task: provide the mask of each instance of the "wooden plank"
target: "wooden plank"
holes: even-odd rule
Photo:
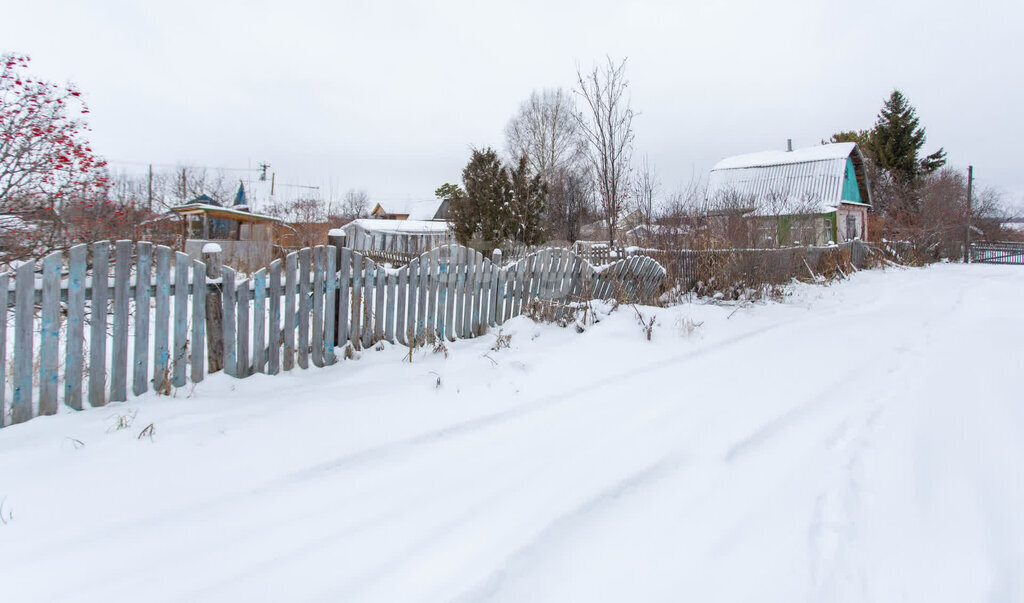
[[[324,344],[325,348],[324,357],[325,363],[329,365],[336,363],[335,349],[336,309],[338,287],[337,256],[337,247],[330,245],[325,248],[325,271],[326,275],[324,305]]]
[[[361,328],[362,322],[363,273],[364,269],[363,256],[359,253],[354,251],[351,253],[352,259],[352,267],[351,290],[349,335],[349,340],[356,350],[361,349],[362,345],[361,340],[362,336],[362,332]]]
[[[314,366],[321,367],[325,365],[324,356],[324,300],[326,276],[325,271],[325,248],[321,245],[313,248],[313,260],[312,264],[313,272],[312,303],[311,350],[311,356]]]
[[[249,335],[250,331],[250,301],[251,295],[249,279],[245,279],[236,287],[236,295],[237,301],[236,308],[236,377],[244,378],[250,375]]]
[[[436,249],[437,257],[437,300],[435,309],[438,333],[439,339],[443,340],[447,338],[448,320],[447,322],[448,276],[450,249],[447,245]]]
[[[383,266],[375,266],[375,286],[374,305],[375,309],[374,316],[374,331],[373,342],[383,340],[385,336],[385,326],[384,322],[385,316],[385,309],[386,271]]]
[[[426,305],[429,286],[429,279],[430,263],[429,254],[422,254],[418,259],[418,263],[419,267],[417,275],[417,300],[416,330],[418,338],[423,339],[427,338],[427,331],[428,327],[426,319]]]
[[[352,263],[351,250],[347,248],[340,248],[339,275],[338,300],[336,341],[339,346],[345,346],[349,338],[349,329],[350,313],[349,308],[352,292],[351,280],[352,270]]]
[[[391,343],[395,343],[395,327],[397,278],[396,275],[390,273],[386,276],[387,300],[386,305],[385,328],[385,339]]]
[[[90,405],[96,407],[106,405],[106,357],[107,323],[108,272],[109,262],[109,242],[102,241],[92,244],[93,253],[90,306],[89,371],[88,388]]]
[[[129,317],[129,286],[130,282],[132,242],[127,240],[118,240],[115,245],[113,313],[113,322],[111,364],[110,401],[123,401],[127,399],[128,343]]]
[[[84,243],[71,247],[68,252],[69,266],[67,310],[67,335],[65,368],[64,399],[65,404],[74,409],[79,410],[83,408],[82,386],[84,361],[83,348],[84,340],[86,275],[88,247]],[[6,302],[3,306],[4,320],[0,321],[0,330],[6,331]],[[0,291],[7,292],[6,275],[0,278]],[[6,383],[3,377],[4,366],[0,366],[0,384]],[[2,412],[3,392],[0,392],[0,412]],[[0,359],[6,358],[4,351],[0,349]]]
[[[451,269],[453,273],[449,278],[453,278],[455,285],[452,297],[452,301],[454,308],[454,317],[452,323],[452,339],[465,337],[464,325],[465,309],[465,290],[466,268],[465,260],[467,249],[461,245],[453,247],[452,261],[452,265]]]
[[[191,382],[196,383],[201,382],[204,377],[206,349],[205,317],[206,313],[205,303],[207,294],[206,279],[206,265],[201,261],[192,259],[192,341],[191,364]],[[148,300],[147,298],[146,307],[148,315]]]
[[[311,255],[311,249],[307,247],[300,250],[298,255],[299,269],[299,292],[297,324],[298,328],[298,365],[305,370],[309,367],[310,328],[311,298],[310,271]]]
[[[409,271],[408,276],[406,320],[406,331],[407,345],[415,347],[419,334],[416,328],[416,309],[418,297],[417,290],[420,265],[418,258],[408,264]]]
[[[227,266],[222,266],[222,327],[224,346],[224,372],[231,376],[239,378],[236,330],[237,326],[237,309],[236,274],[234,270]]]
[[[437,309],[437,298],[439,273],[438,256],[438,251],[436,248],[429,251],[426,255],[428,266],[426,305],[426,315],[425,328],[431,333],[436,335],[438,332]]]
[[[6,425],[7,410],[6,401],[7,377],[7,330],[9,279],[9,273],[0,273],[0,291],[4,296],[3,303],[0,307],[0,429]],[[79,363],[81,363],[81,346],[79,346]],[[81,384],[79,380],[79,409],[80,407],[80,392]]]
[[[154,349],[152,384],[155,391],[162,393],[169,393],[170,380],[169,362],[170,354],[168,338],[170,279],[170,265],[171,249],[165,246],[159,245],[155,249],[155,284]]]
[[[43,261],[40,325],[39,388],[39,415],[55,415],[58,409],[58,359],[60,327],[60,281],[63,258],[62,252],[52,252]]]
[[[456,264],[458,247],[453,245],[447,245],[443,247],[444,251],[444,262],[445,266],[444,283],[445,288],[444,315],[444,335],[450,341],[454,341],[456,337],[455,332],[455,322],[454,315],[456,298],[458,269]]]
[[[188,321],[189,277],[191,270],[191,259],[186,253],[176,252],[175,257],[175,274],[174,279],[175,285],[174,302],[172,374],[172,384],[176,387],[184,387],[187,381],[186,369],[188,362],[188,348],[189,340]]]
[[[517,275],[518,265],[518,261],[503,268],[503,272],[505,280],[504,289],[504,307],[502,319],[503,323],[513,317],[514,301],[514,296],[518,279]]]
[[[396,338],[401,345],[408,345],[406,326],[406,302],[408,286],[408,280],[409,266],[408,264],[399,269],[397,277],[397,299],[395,305],[395,326]]]
[[[472,338],[476,333],[476,288],[477,284],[476,277],[476,251],[471,249],[466,249],[466,296],[462,330],[465,338]]]
[[[284,272],[284,314],[282,326],[282,340],[283,348],[282,369],[286,371],[292,370],[295,365],[295,346],[297,273],[298,257],[297,252],[291,252],[285,257]]]
[[[363,309],[362,316],[362,344],[364,348],[370,348],[373,344],[372,334],[373,324],[373,310],[374,284],[376,276],[376,265],[370,257],[363,256],[363,288],[362,305]]]
[[[36,263],[30,259],[17,268],[16,275],[13,373],[12,424],[18,424],[30,419],[34,416],[32,399],[33,377],[33,337],[35,329],[34,308],[35,271]]]
[[[282,263],[280,259],[276,259],[269,265],[269,294],[268,338],[267,373],[273,375],[280,373],[281,363],[281,347],[283,343],[281,325],[281,267]]]
[[[204,302],[205,310],[205,323],[207,370],[211,374],[221,371],[224,367],[223,314],[223,272],[222,249],[217,245],[204,246],[203,261],[206,269],[205,280],[207,284]]]
[[[473,332],[473,336],[481,336],[486,330],[486,326],[483,319],[483,307],[486,288],[486,276],[484,273],[484,262],[485,258],[478,250],[475,254],[476,273],[475,280],[474,313],[475,327]]]
[[[150,289],[152,273],[153,248],[151,242],[138,242],[137,247],[135,298],[134,334],[132,363],[133,367],[133,394],[137,396],[146,392],[148,388],[150,317]]]
[[[266,324],[267,268],[262,268],[253,275],[253,318],[252,373],[266,373]]]

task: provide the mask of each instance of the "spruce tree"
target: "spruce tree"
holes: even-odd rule
[[[466,194],[465,205],[457,211],[466,223],[462,228],[464,232],[472,224],[474,234],[478,233],[481,239],[489,243],[497,245],[503,240],[510,210],[510,185],[507,172],[493,149],[487,148],[483,150],[474,150],[470,160],[463,171],[463,181]]]
[[[509,179],[511,187],[511,208],[507,231],[507,236],[524,245],[537,245],[543,243],[545,239],[542,224],[545,208],[546,187],[539,173],[531,175],[527,157],[523,155],[519,160],[518,165],[509,170]]]
[[[941,149],[923,158],[918,157],[926,139],[926,135],[914,108],[897,88],[884,103],[873,129],[870,133],[870,154],[880,168],[889,173],[898,184],[906,185],[915,182],[918,177],[935,171],[945,165],[945,151]]]
[[[465,192],[457,184],[445,183],[435,191],[435,196],[448,204],[447,214],[457,241],[464,245],[469,242],[477,228],[476,217],[470,206]]]

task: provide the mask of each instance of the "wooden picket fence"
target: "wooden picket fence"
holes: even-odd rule
[[[592,297],[649,300],[659,294],[667,273],[655,259],[636,256],[598,269],[566,249],[542,249],[506,266],[464,246],[448,245],[431,250],[396,270],[382,266],[355,251],[326,246],[299,249],[247,277],[221,264],[219,249],[210,248],[201,261],[159,244],[105,241],[53,253],[39,262],[26,262],[13,273],[0,273],[0,291],[7,291],[0,328],[0,426],[23,422],[37,415],[56,414],[61,402],[75,410],[128,399],[129,375],[134,396],[151,390],[167,394],[218,370],[239,378],[336,363],[338,346],[369,347],[382,340],[416,346],[428,338],[471,338],[522,313],[533,298],[564,303]],[[9,340],[12,348],[11,375],[7,375]]]

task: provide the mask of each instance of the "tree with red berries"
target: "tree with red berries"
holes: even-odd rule
[[[85,136],[88,129],[84,116],[89,112],[80,92],[73,84],[58,85],[32,76],[28,71],[30,57],[14,54],[0,55],[0,214],[18,216],[27,226],[18,238],[23,243],[20,250],[0,249],[0,260],[17,259],[17,256],[29,257],[62,247],[72,240],[61,217],[69,209],[89,209],[111,204],[106,198],[108,179],[104,161],[94,153]],[[117,208],[98,213],[116,216]]]

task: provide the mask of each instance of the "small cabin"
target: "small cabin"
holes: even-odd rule
[[[712,230],[726,236],[732,243],[763,247],[798,245],[823,245],[868,238],[868,211],[871,206],[871,196],[862,153],[856,143],[834,143],[787,151],[770,151],[729,157],[717,163],[711,171],[706,195],[708,223]]]

